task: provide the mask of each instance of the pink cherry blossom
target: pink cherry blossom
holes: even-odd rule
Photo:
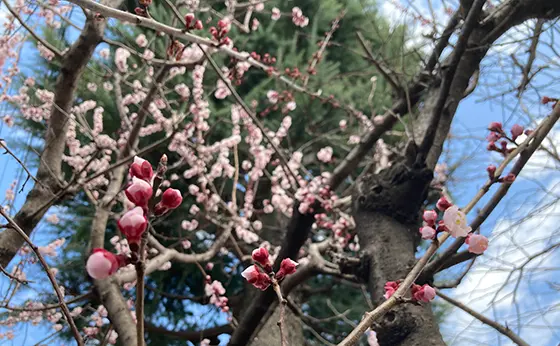
[[[384,286],[385,292],[384,297],[385,299],[389,299],[396,291],[398,288],[400,284],[398,281],[388,281]]]
[[[319,151],[317,154],[317,158],[321,161],[325,163],[327,163],[331,162],[333,153],[333,151],[332,147],[328,146],[319,150]]]
[[[456,238],[459,237],[466,237],[469,233],[471,231],[471,227],[468,226],[466,216],[463,212],[459,210],[458,206],[454,205],[455,206],[450,207],[444,212],[443,221],[450,235]]]
[[[92,278],[97,279],[104,279],[115,273],[120,267],[124,265],[124,256],[118,256],[104,249],[96,248],[89,257],[86,264],[86,269],[88,273]]]
[[[144,214],[142,207],[136,207],[131,210],[125,213],[120,219],[117,223],[120,231],[124,234],[130,244],[135,243],[139,243],[142,235],[145,231],[147,226],[147,220]]]
[[[436,230],[433,228],[429,226],[424,226],[419,229],[422,239],[426,240],[433,239],[435,239],[434,238],[436,234]]]
[[[274,7],[271,12],[272,12],[271,17],[271,19],[275,21],[281,18],[281,12],[278,8]]]
[[[266,95],[268,100],[271,104],[276,104],[279,100],[279,94],[278,92],[273,90],[269,90]]]
[[[469,245],[468,247],[468,251],[472,253],[478,254],[482,254],[488,247],[488,240],[485,236],[478,234],[471,234],[466,238],[465,243]]]
[[[152,187],[149,183],[144,180],[134,177],[132,178],[132,183],[125,191],[126,196],[131,202],[137,206],[146,207],[152,195]]]
[[[147,46],[148,45],[148,41],[145,35],[143,34],[141,34],[136,37],[136,42],[139,47],[143,48]]]
[[[428,302],[434,299],[436,295],[436,293],[435,289],[430,286],[426,284],[422,286],[417,285],[413,284],[411,291],[413,299],[418,300],[416,301]]]
[[[433,210],[425,210],[423,214],[423,219],[428,225],[433,227],[434,226],[438,216],[437,212]]]
[[[309,22],[309,18],[305,17],[302,12],[302,10],[298,7],[293,7],[292,10],[292,21],[296,26],[303,27],[307,26]]]

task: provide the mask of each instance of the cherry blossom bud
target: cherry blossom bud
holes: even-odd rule
[[[547,96],[543,96],[541,100],[542,105],[543,104],[546,104],[552,102],[553,99]]]
[[[252,265],[243,271],[241,274],[248,282],[257,288],[264,291],[270,286],[271,280],[269,276],[261,272],[256,265]]]
[[[490,132],[488,136],[487,137],[487,141],[490,142],[495,142],[499,140],[502,136],[498,133],[494,132]]]
[[[430,226],[434,226],[438,216],[437,212],[434,210],[425,210],[423,214],[423,220]]]
[[[176,209],[182,202],[182,196],[180,191],[176,189],[169,188],[163,193],[162,198],[160,203],[165,207],[169,209]]]
[[[340,120],[339,125],[339,126],[341,130],[345,130],[347,127],[347,121],[345,120]]]
[[[428,302],[434,299],[436,294],[435,289],[430,286],[426,284],[422,286],[416,285],[414,284],[411,289],[412,296],[415,300],[424,302]]]
[[[472,229],[467,224],[466,216],[463,212],[459,210],[458,206],[455,205],[448,208],[445,212],[443,218],[444,224],[447,228],[451,236],[456,238],[459,237],[466,237]]]
[[[496,170],[497,169],[495,165],[490,165],[487,167],[487,171],[490,179],[493,180],[495,178],[495,174]]]
[[[498,150],[496,144],[495,146],[495,142],[490,142],[487,146],[487,150],[490,151],[496,151]]]
[[[195,24],[194,25],[194,29],[198,30],[202,30],[203,28],[203,24],[201,20],[196,20]]]
[[[506,177],[501,178],[504,183],[508,183],[510,184],[514,182],[516,178],[515,174],[511,173],[510,173],[505,176]]]
[[[385,291],[384,297],[385,299],[389,299],[396,291],[398,288],[400,284],[400,282],[396,281],[390,281],[386,283],[384,287]]]
[[[448,208],[452,206],[452,203],[451,203],[447,200],[445,196],[442,196],[438,201],[436,205],[437,209],[441,211],[445,211]]]
[[[86,264],[86,269],[90,277],[97,279],[104,279],[115,273],[120,267],[124,266],[126,261],[124,255],[116,255],[104,249],[100,248],[95,248],[92,253],[89,257]]]
[[[188,28],[192,25],[191,24],[195,18],[195,17],[194,13],[187,13],[185,16],[186,27]]]
[[[426,240],[433,239],[434,239],[436,232],[433,228],[428,226],[424,226],[419,229],[419,231],[421,234],[422,239]]]
[[[252,259],[256,262],[260,264],[264,267],[268,267],[270,266],[269,253],[267,249],[263,247],[261,247],[254,250],[253,249],[252,255]]]
[[[499,122],[491,122],[489,125],[488,129],[491,131],[501,133],[503,133],[503,128],[501,123]]]
[[[276,274],[276,278],[279,280],[283,279],[286,275],[288,275],[292,274],[296,272],[296,268],[298,264],[298,263],[288,258],[282,260],[279,271]]]
[[[471,234],[466,238],[465,243],[469,245],[468,247],[468,251],[472,253],[478,254],[482,254],[488,247],[488,240],[485,236],[477,234]]]
[[[129,174],[134,177],[150,182],[152,178],[153,174],[153,170],[151,165],[148,161],[136,156],[134,160],[129,169]]]
[[[524,129],[523,126],[516,124],[514,124],[511,129],[512,139],[515,140],[522,134],[523,134]]]
[[[152,195],[152,186],[147,182],[136,177],[133,176],[132,183],[125,191],[126,196],[131,202],[137,206],[146,207]]]
[[[147,226],[147,220],[141,207],[135,207],[129,211],[124,214],[117,223],[119,229],[125,236],[130,244],[135,244],[139,243],[142,235],[145,231]]]

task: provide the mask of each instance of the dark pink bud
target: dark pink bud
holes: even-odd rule
[[[490,132],[488,136],[487,137],[487,141],[489,142],[493,142],[498,141],[501,137],[501,135],[499,133],[495,132]]]
[[[384,295],[385,299],[389,299],[396,291],[398,288],[400,284],[400,282],[398,281],[389,281],[384,285],[385,293]]]
[[[494,132],[503,133],[503,128],[501,123],[499,122],[491,122],[488,128],[489,130]]]
[[[489,165],[487,168],[487,170],[489,177],[491,180],[495,178],[496,166],[494,165]]]
[[[182,202],[182,196],[180,191],[176,189],[170,188],[163,193],[161,201],[162,206],[168,209],[174,209],[180,206]]]
[[[487,150],[490,151],[497,151],[498,149],[495,144],[495,142],[490,142],[487,146]]]
[[[298,264],[298,263],[288,258],[282,260],[279,271],[276,274],[276,278],[279,280],[283,279],[285,276],[290,275],[296,272],[296,268]]]
[[[426,284],[422,286],[421,286],[414,284],[413,285],[411,289],[412,296],[414,300],[425,302],[428,302],[434,299],[436,294],[435,289],[430,286]]]
[[[104,249],[100,248],[95,248],[92,252],[87,261],[86,265],[86,269],[91,278],[98,279],[104,279],[115,273],[118,269],[126,264],[126,259],[124,255],[116,255]]]
[[[541,103],[544,104],[545,104],[549,103],[553,101],[553,99],[547,96],[543,96],[542,100],[541,98]]]
[[[523,126],[516,124],[514,124],[511,129],[512,139],[514,140],[522,134],[523,134],[524,129]]]
[[[132,183],[125,191],[126,196],[131,202],[137,206],[146,207],[152,195],[152,186],[147,182],[136,177],[133,176]]]
[[[150,182],[152,178],[153,174],[153,170],[151,165],[148,161],[136,156],[134,160],[129,169],[129,174],[134,177]]]
[[[202,21],[198,20],[197,20],[194,25],[194,29],[199,30],[203,29],[203,25]]]
[[[195,17],[194,13],[187,13],[185,16],[186,27],[188,28],[190,27],[192,23],[195,18]]]
[[[263,247],[261,247],[254,250],[253,249],[252,255],[252,259],[256,262],[260,264],[264,267],[268,267],[270,266],[269,253],[267,249]]]
[[[448,201],[445,196],[442,196],[437,202],[436,206],[438,210],[443,211],[447,210],[447,208],[451,207],[453,204]]]
[[[147,220],[141,207],[136,207],[125,213],[117,223],[119,229],[125,236],[130,244],[138,244],[142,236],[146,229],[147,225]]]
[[[223,29],[227,27],[229,25],[223,20],[219,20],[218,23],[218,27],[221,29]]]
[[[526,131],[525,129],[525,133],[528,137],[529,136],[534,132],[534,130],[528,129]]]

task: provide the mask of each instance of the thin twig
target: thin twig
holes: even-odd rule
[[[280,331],[281,341],[281,346],[288,346],[287,335],[285,329],[285,310],[287,301],[282,295],[281,289],[276,279],[272,277],[272,285],[278,299],[280,312],[280,317],[277,323]]]
[[[500,333],[506,336],[516,344],[520,346],[529,346],[529,344],[522,339],[510,329],[508,327],[488,318],[465,305],[458,301],[444,294],[438,289],[435,293],[443,299],[453,305],[459,308],[480,321],[485,324],[495,329]]]
[[[67,305],[64,300],[64,296],[61,291],[55,278],[48,264],[36,246],[19,225],[15,223],[13,219],[5,212],[3,208],[0,208],[0,213],[8,222],[11,226],[25,241],[28,244],[39,260],[49,279],[57,295],[62,312],[65,316],[75,338],[79,346],[84,346],[84,342],[74,322]]]

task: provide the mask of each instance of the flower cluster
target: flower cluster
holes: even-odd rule
[[[267,289],[273,282],[272,278],[279,281],[286,277],[288,275],[295,273],[298,263],[288,258],[282,260],[279,271],[275,273],[273,271],[269,253],[267,249],[263,247],[255,249],[252,253],[252,258],[255,263],[243,271],[241,275],[251,284],[255,287],[263,291]]]
[[[210,303],[220,308],[224,312],[229,312],[228,302],[228,298],[224,296],[226,291],[221,282],[216,280],[211,281],[210,275],[206,277],[205,292],[206,296],[210,297]]]
[[[519,137],[525,133],[526,136],[530,135],[533,131],[529,129],[525,130],[524,127],[518,124],[514,124],[510,129],[511,137],[509,137],[503,128],[502,123],[498,122],[493,122],[489,124],[488,131],[489,129],[490,133],[487,137],[488,145],[487,150],[491,151],[495,151],[501,153],[505,157],[515,149],[511,148],[508,148],[508,142],[515,144],[515,142]],[[499,147],[495,144],[499,141]]]
[[[134,253],[138,252],[141,239],[147,228],[148,222],[149,204],[153,197],[153,186],[154,174],[152,166],[149,162],[139,157],[135,157],[134,161],[129,168],[129,174],[132,179],[131,183],[125,190],[126,199],[125,204],[133,206],[121,216],[117,223],[118,228],[126,238],[127,244],[130,250]],[[90,276],[95,279],[103,279],[113,274],[121,267],[129,263],[128,251],[123,251],[119,254],[115,255],[107,250],[96,248],[87,260],[86,267],[87,271]],[[179,207],[182,202],[182,197],[181,192],[175,189],[169,188],[162,194],[160,201],[153,208],[153,215],[159,216]],[[166,163],[167,158],[163,156],[161,162]],[[164,168],[158,174],[163,174]]]
[[[231,44],[231,40],[227,35],[229,32],[231,28],[231,24],[228,20],[224,19],[222,19],[218,21],[218,28],[217,28],[213,26],[209,28],[210,33],[214,39],[214,40],[218,41],[220,45],[227,45]]]

